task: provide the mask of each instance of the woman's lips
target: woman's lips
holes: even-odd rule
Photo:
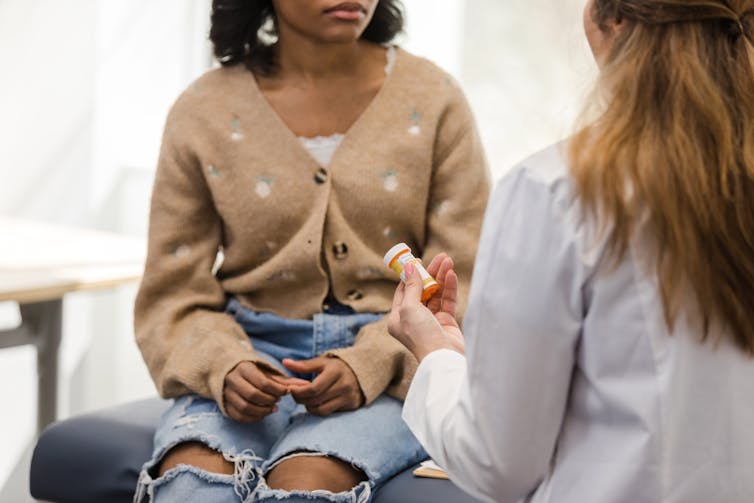
[[[360,4],[354,3],[342,3],[325,10],[325,14],[330,17],[338,20],[351,21],[357,21],[363,19],[366,14],[365,9]]]

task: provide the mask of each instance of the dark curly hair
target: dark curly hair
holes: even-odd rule
[[[274,47],[265,38],[276,36],[276,15],[271,0],[213,0],[212,4],[210,38],[214,48],[214,55],[223,66],[228,66],[243,62],[249,70],[263,74],[269,74],[275,70],[276,65]],[[362,35],[362,39],[381,44],[388,43],[403,30],[404,20],[403,7],[400,0],[379,0],[373,17]]]

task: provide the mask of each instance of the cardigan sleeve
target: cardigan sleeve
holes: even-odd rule
[[[443,250],[453,258],[459,281],[459,297],[458,316],[462,317],[466,304],[473,265],[483,218],[490,190],[490,176],[482,146],[471,111],[464,96],[458,87],[453,86],[448,104],[439,119],[435,136],[432,176],[425,219],[426,223],[425,237],[422,249],[417,251],[425,264]],[[329,352],[328,355],[343,359],[356,374],[367,404],[384,392],[403,401],[416,369],[417,362],[407,349],[390,336],[387,330],[387,317],[361,328],[354,346]]]
[[[215,400],[224,414],[223,389],[225,375],[242,361],[260,361],[242,329],[224,310],[226,294],[212,271],[221,241],[222,226],[198,159],[183,141],[186,118],[173,108],[169,116],[165,130],[153,188],[149,223],[147,260],[135,304],[134,320],[136,341],[160,395],[164,397],[174,397],[192,392]]]

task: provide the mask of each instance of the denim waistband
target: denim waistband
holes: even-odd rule
[[[311,320],[287,319],[272,313],[255,311],[244,306],[236,298],[231,298],[226,304],[226,312],[234,318],[249,336],[256,350],[266,353],[281,361],[283,358],[300,359],[313,358],[327,351],[353,345],[358,331],[365,325],[381,318],[381,313],[356,313],[349,307],[341,304],[331,305],[329,311],[315,314]]]

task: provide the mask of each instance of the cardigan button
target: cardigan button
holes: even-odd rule
[[[315,182],[319,184],[323,184],[327,181],[328,177],[328,173],[326,169],[322,167],[320,167],[315,173],[314,178]]]
[[[356,290],[350,290],[347,294],[348,299],[352,301],[356,301],[362,299],[363,295],[360,291]]]
[[[342,242],[336,242],[332,247],[333,252],[335,259],[342,260],[346,258],[348,253],[348,248],[346,244]]]

